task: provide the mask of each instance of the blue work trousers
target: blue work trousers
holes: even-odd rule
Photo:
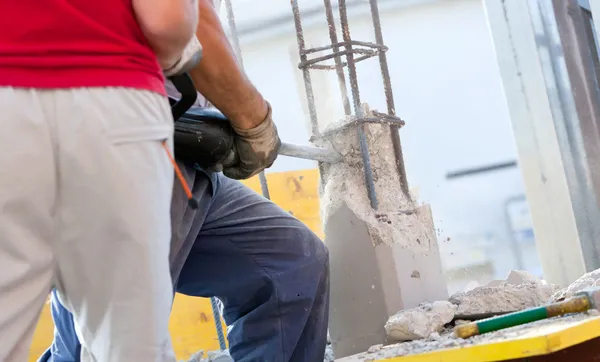
[[[237,181],[231,180],[220,174],[207,174],[189,165],[180,164],[200,206],[195,210],[188,207],[185,195],[179,185],[175,184],[171,212],[173,227],[171,255],[171,271],[176,291],[186,295],[200,297],[217,297],[223,305],[223,318],[229,327],[228,338],[232,358],[237,362],[259,361],[264,362],[323,362],[327,334],[329,299],[329,267],[328,252],[322,241],[301,222],[279,207]],[[53,344],[39,360],[47,362],[78,362],[80,345],[75,332],[72,316],[61,304],[53,291],[51,300],[55,331]]]

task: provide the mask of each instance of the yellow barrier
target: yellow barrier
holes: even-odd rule
[[[558,351],[563,351],[569,348],[591,340],[600,337],[600,316],[588,319],[570,321],[566,318],[558,323],[541,326],[533,326],[528,330],[524,330],[519,333],[514,333],[511,338],[498,338],[483,344],[476,344],[415,355],[383,359],[369,359],[369,361],[394,362],[486,362],[509,361],[528,361],[533,357],[549,355]],[[354,362],[366,360],[362,357],[348,357],[340,360],[340,362]],[[568,362],[569,358],[566,353],[563,359]],[[583,359],[575,359],[575,361],[583,361]],[[542,361],[540,358],[535,361]]]
[[[219,347],[210,301],[207,299],[190,297],[176,294],[169,326],[175,350],[178,360],[187,360],[193,354],[200,350],[208,351],[218,349]],[[323,237],[319,212],[318,182],[319,175],[316,169],[267,174],[268,181],[271,198],[275,203],[301,220],[314,232],[321,237]],[[29,362],[35,362],[40,355],[47,349],[53,339],[53,327],[48,304],[43,309],[31,346]],[[248,186],[260,194],[260,183],[257,177],[243,182]]]

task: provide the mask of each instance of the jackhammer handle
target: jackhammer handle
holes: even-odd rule
[[[184,73],[169,78],[181,96],[179,100],[170,99],[171,103],[171,109],[174,121],[176,121],[180,118],[193,106],[197,99],[198,95],[192,79],[188,73]]]

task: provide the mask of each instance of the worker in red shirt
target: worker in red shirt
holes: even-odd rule
[[[22,0],[14,1],[2,0],[0,4],[0,122],[0,171],[0,362],[27,361],[29,347],[39,314],[51,288],[56,287],[63,303],[82,327],[77,332],[83,342],[81,361],[118,362],[175,361],[167,329],[172,299],[172,287],[169,269],[170,209],[173,174],[168,155],[172,144],[173,122],[165,92],[163,70],[171,70],[178,65],[185,46],[192,39],[197,23],[197,2],[188,0]]]

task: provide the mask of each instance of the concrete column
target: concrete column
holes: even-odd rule
[[[589,151],[597,147],[598,137],[585,129],[595,130],[593,119],[597,111],[591,108],[589,84],[575,78],[585,76],[578,67],[589,62],[589,55],[582,60],[573,58],[582,56],[580,39],[576,39],[582,32],[573,27],[579,11],[574,0],[484,0],[486,10],[514,132],[528,200],[530,206],[538,251],[546,279],[552,283],[567,285],[586,272],[600,267],[600,211],[595,187],[597,171],[592,167],[600,154]]]
[[[343,162],[324,166],[321,202],[326,244],[330,251],[331,277],[330,334],[336,359],[364,351],[374,344],[384,343],[386,339],[384,324],[391,315],[402,309],[416,306],[421,302],[447,299],[447,293],[430,209],[428,205],[418,205],[402,193],[391,142],[389,124],[369,123],[364,125],[370,152],[379,207],[376,211],[372,209],[368,198],[357,132],[358,123],[345,123],[328,128],[321,139],[317,141],[321,146],[335,149],[343,155]]]

